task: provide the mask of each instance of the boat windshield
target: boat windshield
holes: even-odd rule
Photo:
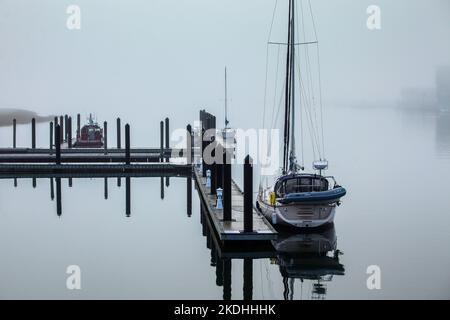
[[[314,192],[327,191],[329,186],[328,180],[322,177],[292,177],[280,181],[276,184],[275,189],[277,197],[282,198],[288,194],[295,193],[310,192]]]

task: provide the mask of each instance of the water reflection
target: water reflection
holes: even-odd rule
[[[201,205],[200,219],[202,227],[202,233],[206,238],[206,247],[211,250],[211,266],[215,267],[216,285],[223,288],[222,298],[229,301],[232,297],[232,260],[242,260],[243,288],[243,300],[253,300],[253,262],[257,259],[268,259],[279,266],[279,272],[284,286],[283,297],[286,301],[294,299],[294,285],[296,278],[302,283],[307,280],[313,282],[312,286],[311,299],[324,299],[327,292],[326,283],[333,280],[333,275],[345,275],[345,269],[339,258],[342,253],[337,248],[337,239],[335,226],[331,225],[326,228],[306,233],[296,233],[286,230],[281,230],[278,239],[272,242],[272,245],[262,244],[249,247],[241,243],[223,245],[216,235],[203,205]]]
[[[332,281],[334,275],[344,275],[345,271],[344,266],[340,263],[339,258],[341,253],[337,248],[337,239],[334,225],[320,232],[296,234],[280,233],[278,240],[274,241],[274,245],[277,255],[275,261],[279,266],[280,272],[283,278],[284,292],[284,299],[288,300],[292,300],[294,295],[294,283],[297,278],[302,284],[306,280],[311,280],[313,284],[311,295],[311,299],[324,299],[327,291],[326,282]]]
[[[450,158],[450,112],[441,112],[436,119],[436,144],[438,156],[446,158]]]
[[[85,179],[100,178],[98,177],[91,177],[83,175],[72,176],[64,175],[26,175],[22,174],[17,176],[12,177],[9,175],[0,177],[2,179],[13,179],[14,183],[14,187],[18,187],[18,179],[31,179],[33,188],[36,188],[38,178],[48,178],[50,182],[49,188],[50,190],[50,198],[53,202],[55,199],[55,181],[56,183],[56,213],[60,218],[62,215],[62,197],[61,184],[63,179],[67,179],[69,187],[73,187],[73,179]],[[131,214],[131,181],[132,177],[135,178],[143,177],[144,176],[122,174],[121,176],[117,177],[117,187],[121,188],[121,179],[125,178],[125,215],[130,218]],[[192,176],[188,176],[186,179],[186,199],[187,216],[191,218],[192,212]],[[164,189],[170,186],[169,177],[165,175],[160,177],[161,199],[164,199]],[[103,195],[105,200],[108,200],[109,196],[109,177],[103,177],[104,190]],[[181,176],[172,176],[176,178]]]

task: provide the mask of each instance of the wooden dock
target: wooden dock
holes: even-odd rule
[[[223,221],[223,210],[219,210],[215,208],[216,204],[216,196],[210,194],[210,189],[206,185],[206,178],[202,177],[201,173],[194,169],[194,176],[199,194],[204,205],[208,216],[215,231],[220,241],[224,242],[235,241],[244,241],[248,242],[259,241],[269,241],[277,238],[277,232],[269,222],[253,208],[253,232],[243,232],[244,228],[244,211],[243,206],[244,198],[243,194],[234,181],[232,183],[232,221]]]

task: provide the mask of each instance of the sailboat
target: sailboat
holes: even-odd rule
[[[296,84],[295,78],[296,54],[296,46],[300,44],[296,42],[295,31],[297,30],[296,19],[295,0],[289,0],[289,15],[285,86],[284,91],[284,125],[283,148],[283,161],[282,174],[276,179],[274,184],[264,188],[260,186],[257,198],[256,207],[273,225],[284,225],[299,228],[313,228],[322,226],[333,222],[335,216],[336,206],[340,204],[340,200],[346,193],[346,189],[337,184],[334,177],[321,175],[328,167],[328,161],[323,158],[313,161],[314,173],[307,173],[303,172],[305,168],[297,163],[295,136],[296,107],[298,108],[295,98]]]

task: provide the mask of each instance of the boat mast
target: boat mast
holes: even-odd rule
[[[227,113],[228,104],[227,95],[227,69],[225,66],[225,128],[228,128],[229,120],[228,122]]]
[[[288,30],[287,55],[286,64],[286,75],[285,98],[285,107],[284,130],[284,142],[283,165],[283,174],[286,174],[288,169],[289,146],[290,132],[290,124],[291,90],[291,73],[292,69],[291,64],[292,63],[291,50],[292,45],[291,44],[292,36],[291,38],[292,24],[292,18],[293,0],[289,0],[289,7]]]
[[[291,100],[291,120],[292,122],[290,130],[291,135],[290,137],[291,145],[289,157],[289,167],[290,171],[295,172],[297,171],[297,164],[295,148],[295,7],[294,5],[296,0],[292,0],[292,7],[291,30]]]

